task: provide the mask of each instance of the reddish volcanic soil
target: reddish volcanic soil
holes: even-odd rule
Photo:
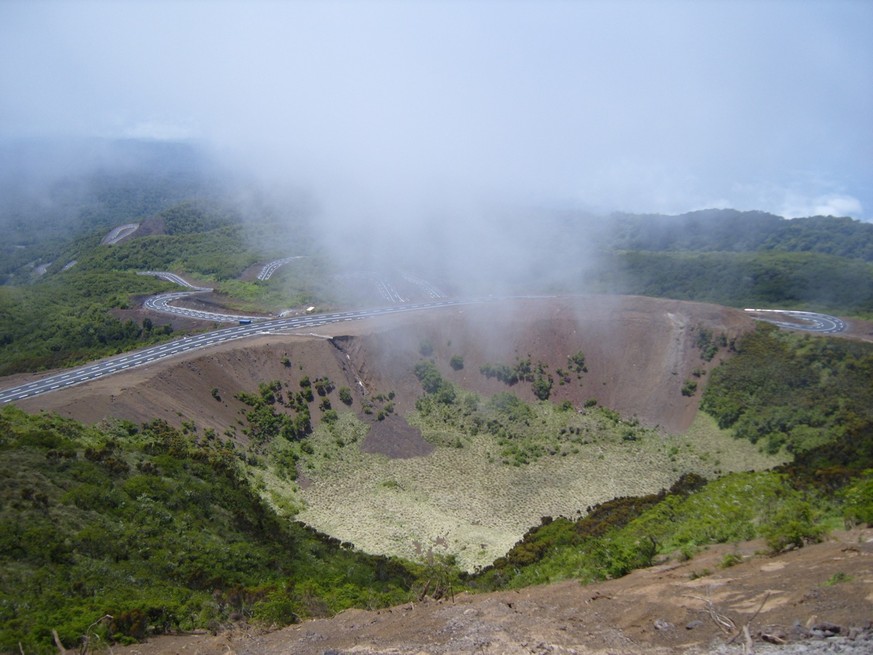
[[[399,415],[412,408],[421,388],[412,370],[426,341],[444,377],[468,389],[488,395],[509,389],[526,400],[534,400],[529,384],[506,385],[479,373],[484,363],[513,365],[517,359],[529,357],[532,363],[544,362],[555,379],[551,399],[580,405],[590,399],[648,424],[679,432],[687,428],[696,413],[697,397],[684,397],[679,390],[695,368],[711,369],[718,362],[703,363],[693,342],[700,326],[733,338],[755,325],[742,311],[713,305],[637,297],[590,296],[570,298],[547,298],[443,308],[323,326],[315,334],[297,332],[255,338],[197,352],[19,403],[26,411],[50,410],[91,423],[114,416],[139,422],[158,417],[177,425],[187,418],[201,427],[212,427],[220,434],[236,423],[241,404],[232,397],[240,390],[255,391],[259,382],[279,379],[295,385],[301,376],[328,376],[338,386],[349,386],[359,394],[395,391]],[[581,350],[585,355],[588,372],[566,385],[559,385],[555,371],[567,368],[567,357]],[[455,372],[448,363],[453,354],[464,357],[464,368]],[[211,389],[217,388],[221,401],[213,399]],[[290,368],[281,363],[286,356],[292,361]]]
[[[220,633],[156,638],[151,642],[113,650],[118,655],[288,655],[413,655],[571,653],[582,655],[662,655],[678,653],[764,653],[770,642],[789,642],[790,653],[873,653],[873,633],[869,630],[873,612],[873,529],[835,534],[830,541],[772,558],[755,554],[765,546],[760,541],[713,547],[686,562],[672,561],[610,581],[585,586],[573,581],[491,594],[457,596],[453,601],[417,603],[376,611],[350,610],[331,618],[311,621],[269,633],[237,626]],[[725,554],[740,554],[745,561],[730,568],[720,568]],[[826,638],[828,624],[840,634]],[[748,625],[748,641],[741,631]]]

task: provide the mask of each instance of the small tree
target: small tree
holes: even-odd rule
[[[451,357],[450,361],[450,365],[453,370],[460,370],[464,368],[464,360],[462,356],[456,354]]]
[[[682,396],[693,396],[697,389],[697,382],[693,380],[686,380],[681,389]]]
[[[536,378],[532,384],[532,390],[536,397],[541,400],[547,400],[550,396],[552,385],[551,380],[541,376]]]

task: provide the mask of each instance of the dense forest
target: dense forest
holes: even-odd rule
[[[0,514],[0,652],[53,652],[50,630],[56,629],[64,645],[81,644],[84,637],[103,642],[140,640],[149,634],[195,628],[215,629],[224,623],[246,619],[268,624],[285,624],[308,617],[329,615],[351,606],[376,607],[405,600],[417,576],[423,574],[412,565],[361,554],[301,525],[280,518],[251,490],[232,444],[216,439],[214,434],[177,430],[159,421],[137,426],[126,422],[90,427],[49,415],[29,416],[8,405],[0,411],[0,444],[2,475]]]
[[[768,213],[713,209],[692,212],[676,216],[657,215],[615,214],[611,216],[611,225],[607,230],[609,245],[616,250],[718,252],[808,252],[873,262],[873,226],[847,217],[817,216],[788,220]]]
[[[860,316],[873,316],[873,263],[810,252],[685,252],[631,251],[612,255],[603,270],[596,273],[592,285],[599,291],[645,295],[706,302],[738,307],[763,307],[804,308]]]

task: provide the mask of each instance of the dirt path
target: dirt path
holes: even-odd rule
[[[454,601],[417,603],[377,611],[349,610],[329,619],[311,621],[273,632],[258,633],[255,629],[240,627],[215,635],[158,638],[148,643],[114,650],[119,655],[197,654],[202,655],[248,655],[407,654],[411,655],[568,653],[629,655],[691,653],[742,653],[746,639],[740,634],[745,624],[758,653],[767,648],[766,639],[803,645],[790,652],[873,652],[873,635],[869,630],[873,616],[873,529],[836,534],[829,541],[773,558],[755,554],[764,546],[759,542],[713,547],[687,562],[670,561],[616,580],[585,586],[572,581],[508,592],[457,596]],[[743,555],[744,562],[727,569],[719,566],[728,553]]]

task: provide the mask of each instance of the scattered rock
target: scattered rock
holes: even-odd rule
[[[840,634],[841,630],[841,626],[829,622],[823,621],[814,624],[811,628],[813,635],[820,637],[831,637]]]
[[[674,625],[663,619],[659,619],[654,620],[654,625],[655,629],[661,631],[666,631],[674,629]]]

